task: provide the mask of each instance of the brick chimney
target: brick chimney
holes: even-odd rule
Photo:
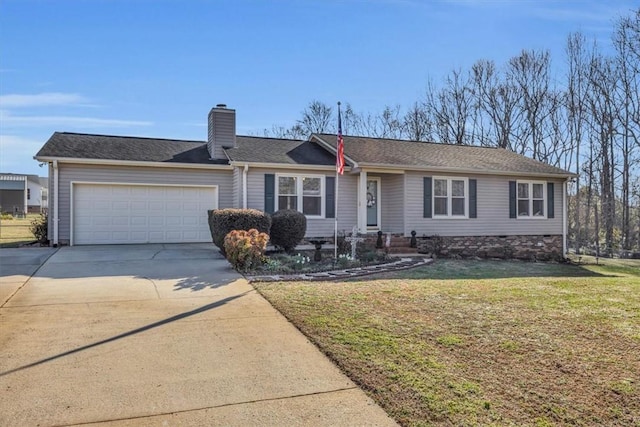
[[[236,143],[236,117],[234,109],[228,109],[226,104],[218,104],[210,110],[208,117],[208,138],[207,147],[209,154],[212,159],[227,159],[222,148],[228,148],[235,147]]]

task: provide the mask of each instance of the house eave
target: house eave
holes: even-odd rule
[[[428,166],[401,166],[393,164],[365,163],[358,163],[359,167],[369,172],[384,171],[398,171],[394,173],[401,173],[404,171],[429,172],[450,173],[461,174],[484,175],[511,176],[549,177],[564,178],[574,178],[576,175],[572,173],[555,173],[533,172],[516,171],[486,170],[463,168]]]
[[[303,169],[307,170],[328,171],[335,171],[335,165],[319,165],[299,164],[277,163],[257,162],[235,161],[231,161],[230,164],[233,167],[243,167],[246,165],[251,168],[285,169]],[[345,172],[351,169],[345,166]]]
[[[120,160],[98,159],[74,158],[46,157],[35,156],[34,159],[42,163],[50,163],[54,161],[58,161],[58,163],[96,165],[121,166],[149,167],[160,168],[200,169],[232,170],[232,166],[228,165],[192,163],[154,162],[148,161],[130,161]]]

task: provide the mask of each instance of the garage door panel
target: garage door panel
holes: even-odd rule
[[[190,242],[211,242],[207,218],[207,209],[215,209],[217,201],[217,187],[186,187],[139,185],[127,185],[75,184],[73,196],[74,215],[73,220],[73,244],[167,243]]]

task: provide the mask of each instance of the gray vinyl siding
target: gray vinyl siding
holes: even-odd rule
[[[90,165],[63,164],[59,162],[59,239],[61,243],[68,243],[70,239],[70,216],[71,200],[70,196],[71,182],[135,183],[139,184],[180,185],[218,185],[218,208],[233,207],[232,182],[232,170],[189,169],[171,168],[141,167]]]
[[[434,175],[423,173],[417,173],[411,172],[406,174],[405,199],[405,222],[404,231],[405,235],[410,235],[411,230],[415,230],[418,236],[426,235],[457,236],[518,235],[555,235],[562,234],[563,184],[563,180],[545,180],[549,182],[554,182],[554,219],[509,219],[509,181],[524,180],[546,181],[542,178],[531,178],[523,176],[514,176],[508,177],[496,176],[450,175],[477,180],[477,219],[447,219],[423,218],[423,177]],[[434,174],[438,176],[449,176],[445,174]]]
[[[242,172],[241,168],[236,167],[233,169],[232,182],[232,207],[237,208],[242,208],[242,186],[241,182],[242,176]]]
[[[338,230],[342,231],[346,230],[350,231],[357,222],[356,202],[357,180],[356,176],[341,175],[338,180],[338,208],[337,212],[338,222]],[[249,168],[247,177],[248,185],[248,208],[264,210],[264,188],[265,174],[301,174],[335,176],[335,173],[328,173],[321,171],[313,171],[301,169],[279,169]],[[307,223],[307,230],[306,237],[328,237],[333,236],[334,232],[335,218],[308,218]]]
[[[404,200],[403,196],[404,180],[404,175],[400,174],[382,174],[381,177],[381,227],[382,232],[400,233],[404,232]],[[373,177],[377,175],[369,174]]]

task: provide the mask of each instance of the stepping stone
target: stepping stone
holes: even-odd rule
[[[329,275],[334,276],[349,276],[350,274],[344,271],[331,271],[333,272],[328,272]]]

